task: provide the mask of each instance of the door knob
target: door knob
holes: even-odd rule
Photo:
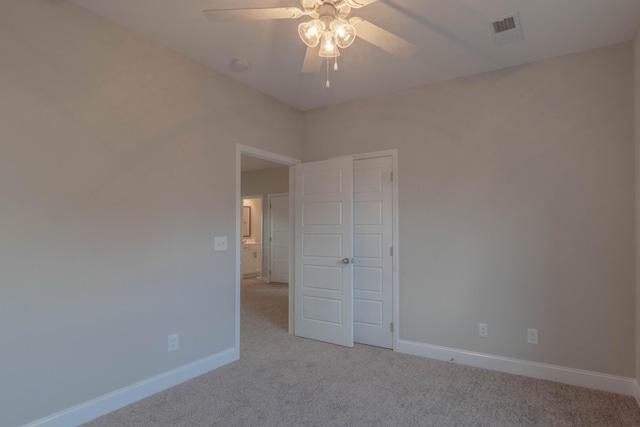
[[[349,264],[351,262],[349,258],[343,258],[342,261],[343,264]]]

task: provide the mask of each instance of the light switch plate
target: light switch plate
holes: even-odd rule
[[[227,237],[225,236],[216,236],[214,242],[215,247],[215,251],[226,251],[227,249]]]

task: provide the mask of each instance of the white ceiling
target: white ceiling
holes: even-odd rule
[[[197,61],[301,110],[306,110],[387,92],[508,67],[561,55],[631,40],[640,24],[640,0],[382,0],[360,9],[353,9],[349,16],[359,16],[418,45],[418,52],[410,59],[399,59],[360,39],[343,51],[339,59],[340,71],[330,71],[331,89],[325,89],[326,70],[312,74],[300,73],[306,49],[297,34],[297,25],[305,19],[227,23],[214,23],[203,15],[202,10],[214,8],[234,8],[299,6],[298,0],[71,0],[76,4],[86,7],[124,26],[132,29]],[[525,41],[503,46],[494,44],[489,23],[517,12],[520,16]],[[230,64],[235,58],[249,61],[252,65],[251,70],[240,73],[230,70]]]

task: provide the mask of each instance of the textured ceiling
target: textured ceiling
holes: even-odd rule
[[[297,34],[297,25],[305,19],[227,23],[214,23],[201,12],[206,9],[224,8],[300,6],[296,0],[71,0],[77,4],[92,10],[124,26],[132,29],[197,61],[301,110],[306,110],[387,92],[508,67],[566,54],[631,40],[640,25],[640,0],[382,0],[360,9],[353,9],[350,16],[359,16],[414,43],[419,49],[410,59],[399,59],[360,39],[343,51],[339,59],[340,71],[330,71],[331,89],[325,89],[326,69],[312,74],[300,73],[306,49]],[[518,12],[525,40],[513,44],[498,45],[493,42],[490,22]],[[233,72],[229,66],[234,59],[245,60],[253,64],[249,71]]]

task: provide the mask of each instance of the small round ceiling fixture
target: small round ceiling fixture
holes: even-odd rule
[[[235,59],[231,62],[230,67],[231,71],[240,72],[244,72],[248,71],[251,67],[251,63],[245,60],[239,59]]]

